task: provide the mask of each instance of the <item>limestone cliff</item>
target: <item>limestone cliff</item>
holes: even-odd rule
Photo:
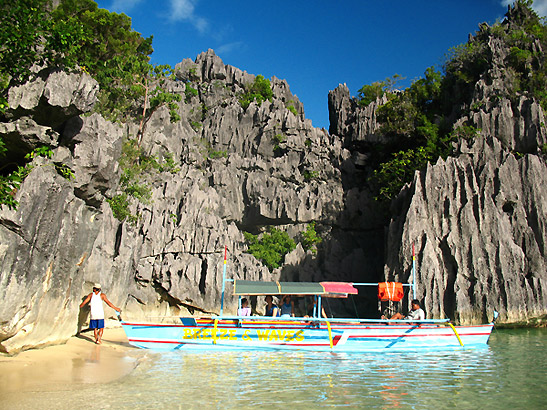
[[[389,230],[385,274],[403,281],[408,278],[412,243],[417,247],[418,282],[427,285],[419,287],[419,295],[431,315],[457,317],[462,322],[478,322],[491,318],[493,309],[499,311],[501,321],[515,322],[547,314],[547,266],[545,240],[547,232],[546,183],[547,167],[545,153],[541,148],[547,143],[547,131],[544,111],[538,101],[529,93],[517,93],[516,97],[508,92],[512,74],[506,67],[508,51],[499,38],[490,36],[486,44],[486,54],[489,58],[488,68],[474,86],[470,101],[458,110],[461,114],[455,121],[455,127],[464,123],[480,129],[480,136],[471,143],[461,142],[454,158],[439,161],[416,174],[413,183],[408,186],[394,205],[396,209]],[[512,24],[511,14],[520,12],[517,6],[509,9],[507,24]],[[489,33],[489,26],[483,25],[478,35]],[[535,43],[534,47],[541,51],[541,44]]]
[[[152,200],[147,204],[134,202],[132,211],[141,216],[136,225],[116,221],[106,200],[116,193],[120,174],[118,160],[123,139],[137,135],[137,125],[117,125],[96,114],[85,114],[92,108],[96,84],[85,72],[80,75],[45,70],[34,80],[10,92],[10,109],[0,127],[1,136],[13,147],[19,146],[22,155],[43,143],[53,148],[53,159],[35,158],[34,168],[16,194],[19,205],[17,211],[0,211],[1,270],[0,341],[3,351],[12,352],[37,345],[61,341],[80,330],[87,313],[77,307],[94,282],[100,282],[108,296],[131,319],[149,319],[154,316],[219,311],[224,245],[229,249],[228,277],[270,280],[336,280],[363,281],[367,276],[376,279],[382,274],[383,227],[366,192],[348,181],[358,174],[352,154],[338,137],[313,127],[304,115],[303,106],[284,80],[272,79],[273,100],[243,108],[238,97],[254,76],[225,64],[210,50],[193,61],[187,59],[176,66],[177,79],[169,87],[184,97],[179,109],[182,120],[171,124],[167,109],[157,111],[147,124],[141,144],[147,153],[161,158],[171,154],[179,170],[148,175],[147,183],[152,189]],[[316,255],[300,246],[286,257],[284,266],[271,272],[248,252],[242,231],[257,233],[267,226],[278,226],[298,240],[299,234],[314,220],[323,240]],[[63,163],[74,171],[75,179],[65,180],[52,165]],[[230,312],[235,308],[231,287],[228,283],[226,306]],[[185,93],[187,87],[199,92]]]
[[[408,281],[411,273],[411,245],[416,244],[418,295],[424,302],[428,317],[449,316],[466,323],[489,320],[494,309],[501,311],[501,320],[514,321],[547,314],[546,229],[546,161],[541,149],[547,142],[544,111],[538,101],[526,93],[511,96],[505,87],[507,51],[495,37],[488,41],[489,70],[473,85],[469,99],[453,108],[449,123],[454,127],[465,124],[482,130],[473,141],[459,141],[452,157],[429,164],[394,198],[389,215],[374,200],[369,184],[376,147],[395,143],[389,136],[381,134],[376,109],[387,101],[385,96],[362,108],[343,85],[329,93],[330,133],[314,127],[304,114],[304,107],[283,79],[271,78],[273,99],[243,108],[239,97],[256,76],[226,64],[211,50],[179,63],[168,89],[182,96],[178,109],[181,120],[172,124],[168,108],[156,110],[144,129],[141,146],[148,155],[175,160],[171,172],[153,172],[145,177],[153,197],[146,203],[133,202],[131,211],[140,217],[135,224],[116,220],[107,201],[120,191],[120,157],[124,140],[136,138],[139,124],[117,124],[91,111],[97,97],[98,85],[89,75],[45,68],[27,83],[9,90],[9,109],[0,121],[0,134],[16,163],[41,144],[53,148],[53,158],[35,157],[32,170],[15,194],[18,210],[0,209],[0,350],[9,352],[62,341],[82,329],[88,312],[77,307],[96,281],[101,283],[110,300],[122,308],[127,319],[161,320],[157,317],[219,311],[224,245],[228,247],[228,277],[261,280],[332,280],[374,282],[382,279]],[[271,271],[248,252],[243,232],[261,233],[269,226],[279,227],[297,240],[310,222],[315,222],[322,240],[315,254],[299,245],[286,258],[282,267]],[[356,301],[361,312],[376,313],[375,289]],[[346,315],[348,306],[335,302],[330,307],[334,315]],[[226,311],[235,309],[231,285],[227,285]],[[73,170],[74,179],[63,178],[61,164]]]
[[[416,248],[417,296],[422,300],[429,317],[453,317],[464,323],[476,323],[491,320],[494,309],[500,312],[500,320],[514,322],[547,314],[547,265],[545,244],[547,217],[545,184],[547,172],[545,152],[547,137],[545,115],[541,105],[530,93],[511,91],[514,73],[507,68],[509,50],[500,37],[496,37],[488,25],[482,25],[478,35],[485,37],[483,53],[487,67],[470,90],[470,97],[453,106],[449,120],[453,128],[466,124],[481,131],[472,142],[459,141],[453,155],[445,160],[440,159],[415,174],[413,182],[407,185],[391,205],[391,214],[385,251],[385,279],[407,282],[412,280],[412,243]],[[381,134],[375,113],[380,100],[362,108],[342,84],[328,95],[331,111],[331,131],[354,143],[381,144],[388,142]],[[517,6],[509,9],[509,19],[504,24],[513,24],[510,15],[519,11]],[[537,42],[532,45],[541,55],[541,44]],[[366,148],[362,154],[366,160]]]

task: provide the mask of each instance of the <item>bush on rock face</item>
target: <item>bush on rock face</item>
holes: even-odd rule
[[[305,251],[311,250],[312,253],[315,254],[317,253],[317,245],[322,242],[322,238],[318,235],[315,228],[316,226],[315,220],[307,225],[306,230],[302,234],[302,243],[301,241],[303,247]]]
[[[265,78],[261,75],[257,75],[254,82],[246,86],[246,90],[244,94],[240,97],[240,103],[245,110],[251,103],[251,102],[256,101],[258,105],[260,105],[267,100],[271,101],[273,97],[273,92],[271,88],[270,80]]]
[[[378,108],[377,115],[381,133],[390,137],[391,143],[377,156],[372,182],[377,188],[376,199],[389,201],[399,193],[404,184],[412,180],[414,172],[437,160],[453,154],[453,142],[458,139],[474,137],[479,133],[468,123],[454,130],[453,118],[458,118],[480,109],[487,102],[474,100],[476,83],[482,80],[488,81],[497,65],[502,65],[506,95],[495,95],[494,98],[506,98],[515,104],[522,95],[533,96],[546,110],[547,106],[547,65],[544,51],[547,47],[547,24],[531,9],[531,0],[518,0],[506,15],[506,20],[493,26],[481,25],[480,31],[466,43],[451,49],[440,71],[432,67],[427,69],[423,78],[416,80],[406,89],[394,93],[392,86],[397,77],[363,86],[359,91],[359,104],[365,106],[385,94],[388,102]],[[501,62],[496,60],[505,54]],[[455,110],[461,110],[455,117]]]
[[[294,249],[295,249],[296,245],[293,239],[286,233],[276,228],[270,227],[267,233],[265,233],[260,237],[247,232],[243,232],[248,245],[248,252],[250,253],[263,263],[271,270],[280,267],[284,260],[285,255]]]
[[[99,8],[94,0],[24,0],[15,2],[3,2],[0,6],[0,114],[6,113],[10,109],[7,98],[9,89],[25,83],[35,75],[36,67],[58,67],[66,71],[73,71],[90,74],[99,84],[100,90],[94,109],[106,118],[113,121],[139,121],[137,138],[139,147],[145,127],[153,113],[161,107],[168,107],[172,123],[181,120],[178,111],[181,95],[165,90],[166,81],[174,78],[172,68],[167,65],[151,65],[149,61],[152,50],[152,37],[145,38],[131,28],[131,20],[128,16]],[[14,191],[27,175],[13,170],[26,166],[26,161],[20,160],[13,164],[12,154],[0,136],[0,203],[12,208],[17,205],[12,200]],[[133,197],[143,196],[139,193],[124,192]],[[127,202],[119,200],[118,205]]]

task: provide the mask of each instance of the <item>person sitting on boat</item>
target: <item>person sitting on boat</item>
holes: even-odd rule
[[[285,295],[282,299],[280,307],[282,317],[294,317],[295,315],[294,301],[292,301],[291,295]]]
[[[238,316],[251,316],[251,308],[249,307],[249,303],[247,298],[243,298],[241,301],[241,306],[238,310]]]
[[[414,299],[411,303],[412,308],[408,315],[403,318],[403,315],[399,312],[396,313],[390,318],[393,319],[418,320],[425,320],[425,313],[421,308],[420,302],[416,299]]]
[[[274,304],[273,303],[273,298],[271,295],[265,296],[266,306],[265,316],[277,317],[280,315],[279,310],[279,308]]]
[[[314,315],[314,311],[316,311],[317,301],[318,300],[314,297],[313,297],[311,302],[308,304],[307,308],[307,312],[305,317],[315,317]],[[321,307],[321,315],[323,318],[327,318],[327,315],[322,305]]]

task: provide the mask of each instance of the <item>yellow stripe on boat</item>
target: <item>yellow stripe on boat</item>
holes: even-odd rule
[[[448,323],[448,324],[452,329],[458,340],[461,346],[463,347],[464,345],[455,327],[449,322]]]
[[[328,329],[328,333],[330,346],[331,350],[333,347],[333,343],[331,327],[330,322],[326,321],[327,327]]]
[[[215,319],[214,322],[214,328],[212,337],[213,341],[213,344],[216,344],[217,336],[217,329],[218,319]]]

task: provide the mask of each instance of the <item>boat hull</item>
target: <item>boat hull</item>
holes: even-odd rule
[[[251,350],[262,349],[352,352],[395,351],[412,351],[426,349],[460,348],[486,346],[494,324],[456,327],[456,332],[449,326],[426,324],[419,325],[407,324],[388,325],[384,324],[342,323],[335,323],[300,321],[273,321],[219,320],[216,325],[212,319],[199,319],[192,324],[154,324],[121,322],[130,344],[142,348],[169,350],[190,349],[236,349]]]

